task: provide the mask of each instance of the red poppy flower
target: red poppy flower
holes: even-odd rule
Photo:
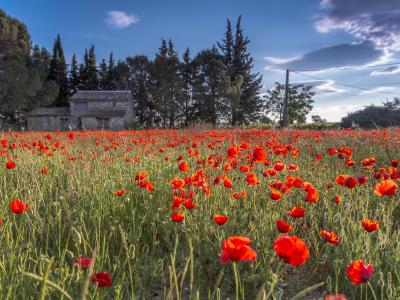
[[[113,193],[117,196],[123,196],[126,192],[126,190],[124,189],[120,189],[122,190],[118,190]]]
[[[271,188],[270,196],[272,200],[280,200],[282,197],[282,193],[278,190],[274,188]]]
[[[183,221],[185,217],[183,217],[185,216],[179,213],[175,212],[171,215],[171,217],[173,221],[174,222],[178,223]]]
[[[183,179],[175,178],[176,179],[172,179],[171,182],[170,182],[174,189],[178,189],[184,186],[185,182]]]
[[[276,227],[280,233],[287,233],[293,230],[293,227],[288,223],[281,219],[278,219],[276,222]]]
[[[185,162],[180,162],[178,166],[180,168],[178,169],[185,172],[189,171],[189,167],[187,163]]]
[[[46,168],[42,169],[41,168],[40,173],[44,175],[48,174],[48,169],[44,169]]]
[[[391,196],[395,194],[397,190],[398,186],[395,181],[394,181],[390,179],[382,181],[376,185],[375,190],[375,194],[382,197],[383,196]]]
[[[218,225],[222,225],[226,223],[229,219],[227,216],[218,214],[215,214],[213,220],[214,218],[214,222]]]
[[[399,164],[398,160],[393,160],[392,159],[391,164],[393,167],[398,167],[399,165]]]
[[[327,295],[325,298],[325,300],[347,300],[346,296],[342,294],[338,294],[340,295]]]
[[[297,207],[293,207],[290,211],[286,212],[294,218],[300,218],[304,217],[305,213],[305,210],[303,206],[295,206]]]
[[[245,173],[249,172],[250,169],[249,166],[245,165],[241,165],[243,166],[240,166],[240,170]]]
[[[228,179],[224,179],[223,184],[226,188],[232,188],[233,186],[232,182]]]
[[[361,224],[366,231],[368,232],[372,232],[376,230],[380,229],[380,225],[378,221],[377,220],[373,220],[363,219],[365,220],[361,220]]]
[[[342,197],[338,195],[335,195],[333,198],[333,200],[336,204],[340,204],[341,200],[342,202]]]
[[[318,201],[319,195],[318,191],[316,189],[312,188],[308,190],[305,198],[305,202],[309,202],[316,203]]]
[[[234,158],[239,154],[240,150],[240,149],[237,145],[233,145],[233,146],[228,147],[227,151],[230,158]]]
[[[76,266],[83,270],[87,270],[89,267],[92,261],[92,258],[80,257],[79,257],[75,259],[74,266]]]
[[[367,267],[365,264],[362,260],[359,259],[355,260],[347,267],[347,272],[346,270],[347,275],[351,280],[353,284],[364,284],[368,282],[372,276],[373,270],[373,265],[371,264],[370,263]]]
[[[364,175],[360,175],[357,179],[359,184],[362,185],[366,184],[368,182],[368,178]]]
[[[250,247],[251,242],[249,238],[245,237],[237,236],[232,236],[222,242],[222,253],[219,253],[221,263],[223,264],[227,263],[231,261],[255,261],[257,256],[255,251]]]
[[[249,173],[246,178],[247,184],[250,185],[255,185],[260,183],[260,181],[257,177],[256,174],[252,173]]]
[[[195,208],[198,205],[190,199],[186,199],[184,202],[184,206],[188,209],[190,210]]]
[[[265,161],[266,157],[266,150],[261,147],[255,147],[253,151],[253,161],[258,162],[256,163],[260,163],[264,161]]]
[[[277,171],[281,171],[285,169],[285,165],[281,163],[276,163],[274,166],[274,170]]]
[[[14,169],[16,166],[15,162],[10,160],[10,162],[9,160],[6,164],[6,168],[9,169]]]
[[[21,214],[27,212],[29,208],[29,204],[28,203],[24,203],[19,199],[15,199],[11,201],[10,206],[11,210],[16,214]]]
[[[111,276],[108,272],[102,272],[98,273],[95,273],[92,277],[92,282],[96,283],[96,281],[99,288],[111,286],[112,285]]]
[[[340,241],[340,239],[335,233],[333,230],[328,230],[330,231],[325,230],[321,230],[320,233],[322,237],[323,237],[325,241],[335,246],[338,246]]]
[[[276,255],[284,262],[293,266],[299,266],[305,263],[309,257],[310,253],[304,241],[296,236],[280,236],[273,244]]]
[[[344,184],[347,188],[351,189],[357,186],[358,182],[356,178],[350,176],[345,179]]]

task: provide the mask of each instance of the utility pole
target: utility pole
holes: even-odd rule
[[[283,118],[282,127],[287,129],[289,121],[289,115],[288,117],[289,111],[289,105],[288,101],[289,93],[289,74],[290,70],[288,68],[286,71],[286,79],[285,90],[285,94],[283,106]]]

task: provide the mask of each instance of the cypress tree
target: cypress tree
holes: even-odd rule
[[[227,73],[229,76],[227,86],[228,91],[234,87],[235,91],[235,97],[230,91],[227,94],[231,101],[231,125],[234,126],[242,124],[247,124],[256,121],[261,117],[263,106],[262,99],[258,96],[262,86],[262,76],[258,73],[251,73],[254,66],[254,60],[248,51],[248,46],[250,42],[247,36],[244,36],[241,26],[241,16],[237,20],[235,36],[233,39],[230,22],[228,21],[225,37],[220,44],[221,51],[224,56],[224,61]],[[240,101],[234,101],[240,93]],[[237,86],[240,82],[240,88]]]
[[[102,59],[102,61],[99,66],[99,75],[100,81],[99,86],[101,90],[107,90],[108,88],[108,68],[105,59]]]
[[[192,96],[193,74],[193,65],[190,56],[190,50],[191,49],[187,48],[183,56],[183,61],[180,66],[181,87],[180,91],[180,95],[183,105],[183,125],[188,126],[190,122],[192,106]]]
[[[111,52],[109,57],[108,64],[107,82],[106,87],[109,90],[115,90],[116,88],[117,76],[118,78],[117,69],[114,60],[113,56],[113,52]]]
[[[79,88],[80,84],[80,81],[79,72],[77,59],[75,54],[73,54],[71,62],[70,77],[69,75],[70,89],[71,93],[72,93],[76,92]]]
[[[89,90],[97,90],[99,87],[99,83],[98,72],[96,66],[95,49],[94,45],[92,45],[89,50],[88,57],[85,68],[86,68],[87,78],[87,84],[86,88]]]
[[[68,87],[67,66],[65,61],[64,52],[62,46],[60,35],[58,34],[54,42],[53,51],[50,63],[49,78],[50,80],[54,80],[57,84],[59,88],[59,92],[54,104],[58,106],[68,106],[68,101],[69,91]]]

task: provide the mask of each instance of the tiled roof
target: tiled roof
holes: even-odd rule
[[[107,118],[120,117],[124,117],[126,113],[126,110],[91,110],[81,115],[81,117],[100,117]]]
[[[70,111],[69,107],[39,107],[41,108],[37,108],[32,111],[28,113],[28,116],[69,116]]]
[[[111,91],[86,91],[80,90],[70,97],[70,101],[82,100],[85,101],[109,101],[126,102],[132,100],[132,96],[131,91],[127,90]]]

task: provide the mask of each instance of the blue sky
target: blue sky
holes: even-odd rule
[[[133,0],[2,0],[0,6],[9,14],[25,22],[34,42],[51,50],[55,35],[60,32],[67,59],[75,53],[81,58],[85,49],[94,43],[98,60],[107,57],[112,49],[116,58],[124,58],[129,55],[146,54],[153,57],[159,46],[161,38],[171,38],[180,54],[189,45],[193,54],[201,49],[210,47],[223,37],[227,17],[235,21],[239,14],[243,16],[243,28],[251,41],[250,50],[255,60],[255,71],[263,73],[265,90],[277,81],[284,82],[284,69],[311,70],[315,72],[291,73],[291,82],[311,82],[316,92],[314,111],[330,121],[337,121],[348,112],[372,103],[379,104],[383,100],[400,96],[400,67],[393,65],[365,69],[367,65],[396,63],[400,61],[400,0],[251,0],[245,1],[229,0],[212,0],[194,1],[172,0],[168,1],[152,0],[143,1]],[[361,89],[339,85],[343,83],[357,86]]]

